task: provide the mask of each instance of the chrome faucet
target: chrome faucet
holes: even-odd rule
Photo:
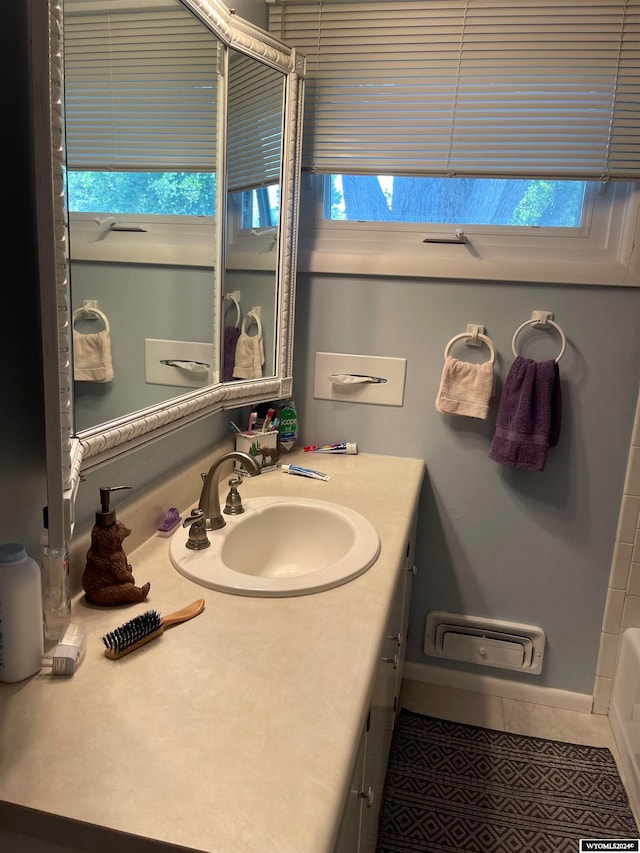
[[[233,459],[240,461],[254,474],[261,474],[261,468],[253,457],[243,451],[232,451],[223,455],[214,462],[206,475],[202,475],[204,480],[199,502],[199,509],[203,510],[206,521],[206,530],[216,530],[224,527],[226,523],[220,511],[219,484],[221,473],[220,469],[224,462]]]

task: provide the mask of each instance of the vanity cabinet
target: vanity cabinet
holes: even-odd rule
[[[379,814],[394,723],[398,709],[405,655],[412,581],[415,573],[414,559],[417,517],[415,513],[401,571],[398,577],[367,717],[358,748],[344,816],[334,853],[375,853]]]

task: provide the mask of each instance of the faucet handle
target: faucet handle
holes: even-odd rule
[[[236,487],[242,483],[243,478],[239,471],[237,472],[238,476],[231,478],[228,482],[230,490],[227,496],[225,506],[223,512],[230,515],[235,515],[244,513],[244,508],[242,504],[242,499]]]
[[[205,514],[203,510],[195,507],[191,512],[190,516],[184,519],[181,526],[186,527],[190,525],[189,534],[186,544],[186,548],[192,550],[202,550],[210,547],[210,542],[207,535]]]

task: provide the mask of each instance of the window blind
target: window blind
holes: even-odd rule
[[[284,78],[282,74],[250,57],[231,50],[229,64],[228,105],[228,184],[230,192],[262,187],[280,182],[280,168],[282,153]]]
[[[640,0],[365,0],[278,0],[283,4],[269,7],[271,31],[307,55],[304,168],[322,173],[589,179],[609,178],[640,179]]]
[[[152,10],[97,12],[74,12],[74,4],[66,1],[64,23],[64,65],[67,163],[70,169],[94,171],[109,170],[137,171],[215,171],[218,56],[219,44],[210,31],[178,2]]]

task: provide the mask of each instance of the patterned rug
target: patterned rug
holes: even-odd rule
[[[579,853],[579,839],[636,838],[640,837],[612,753],[607,749],[518,735],[434,718],[401,709],[394,733],[380,815],[377,853]]]

